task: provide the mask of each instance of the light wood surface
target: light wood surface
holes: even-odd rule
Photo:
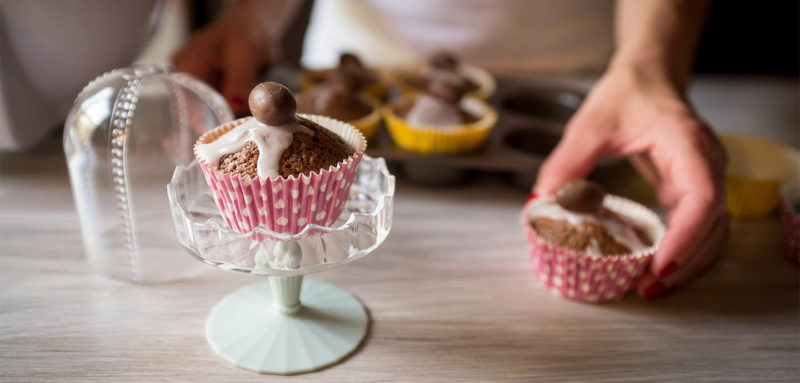
[[[734,222],[732,237],[721,260],[704,276],[673,296],[646,302],[633,295],[620,302],[602,305],[579,304],[548,294],[534,279],[517,217],[527,194],[502,178],[485,177],[461,188],[430,189],[402,182],[398,184],[393,231],[385,243],[371,255],[353,264],[312,276],[350,290],[368,307],[372,322],[367,341],[350,359],[323,371],[291,377],[264,376],[238,369],[215,355],[204,339],[204,323],[210,308],[226,294],[257,279],[208,268],[200,277],[165,285],[139,286],[112,281],[94,274],[86,265],[59,137],[55,137],[32,153],[1,155],[0,164],[0,380],[26,382],[73,381],[77,382],[208,381],[378,382],[391,381],[449,382],[460,381],[796,381],[800,378],[800,318],[798,302],[798,269],[782,257],[777,217]],[[701,110],[718,129],[750,132],[797,143],[797,80],[708,79],[699,83],[693,95]],[[624,165],[596,176],[614,186],[612,191],[652,202],[650,190]]]

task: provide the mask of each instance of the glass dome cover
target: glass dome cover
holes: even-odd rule
[[[197,138],[204,132],[233,119],[233,115],[222,97],[214,90],[190,76],[176,72],[169,67],[157,65],[138,65],[109,72],[90,82],[77,97],[65,122],[64,145],[73,193],[80,220],[83,239],[89,264],[100,273],[112,278],[139,283],[159,283],[184,277],[199,271],[194,262],[188,262],[174,238],[170,208],[165,189],[176,166],[185,165],[193,161],[192,147]]]

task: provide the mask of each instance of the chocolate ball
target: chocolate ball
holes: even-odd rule
[[[572,180],[561,186],[555,193],[555,199],[557,203],[566,209],[578,213],[595,214],[601,212],[603,207],[603,202],[606,192],[601,186],[593,182],[585,180]]]
[[[259,121],[265,124],[274,126],[283,125],[292,121],[295,119],[296,103],[294,96],[288,88],[281,84],[273,82],[263,82],[255,87],[250,93],[248,101],[252,115]]]
[[[363,67],[361,60],[354,54],[350,52],[345,52],[340,55],[339,64],[340,67],[347,67],[351,66],[356,67]]]
[[[341,87],[353,91],[359,90],[363,85],[361,77],[357,72],[349,68],[344,67],[341,67],[330,70],[327,74],[324,82],[332,86]]]
[[[447,70],[455,70],[458,65],[458,60],[454,55],[449,52],[445,51],[438,51],[430,56],[430,64],[435,68]]]
[[[466,92],[466,86],[463,81],[459,79],[447,78],[440,76],[431,76],[428,81],[426,91],[430,95],[446,102],[454,104],[459,102]]]

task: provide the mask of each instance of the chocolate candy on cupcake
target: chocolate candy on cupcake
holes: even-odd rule
[[[296,99],[284,85],[269,82],[260,84],[251,92],[249,103],[253,116],[225,124],[203,135],[195,145],[195,155],[200,163],[218,206],[231,227],[240,232],[247,232],[258,226],[264,226],[276,232],[296,233],[309,223],[327,225],[337,218],[343,207],[359,161],[366,147],[366,141],[354,126],[320,116],[300,116],[296,114]]]

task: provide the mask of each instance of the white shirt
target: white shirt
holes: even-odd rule
[[[445,49],[456,53],[465,61],[498,73],[533,73],[566,74],[597,73],[605,67],[613,49],[613,3],[609,0],[588,1],[580,0],[316,0],[303,50],[302,65],[311,68],[329,67],[335,65],[341,52],[351,51],[359,55],[367,64],[378,66],[401,66],[419,63],[436,50]]]

